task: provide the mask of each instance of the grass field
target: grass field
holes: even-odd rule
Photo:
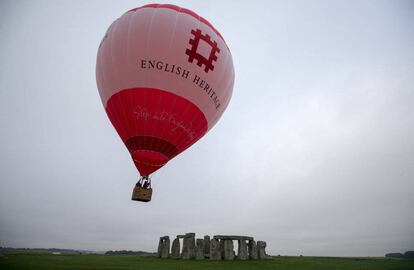
[[[96,269],[119,270],[123,269],[146,270],[202,269],[232,270],[257,269],[264,270],[268,269],[291,270],[306,270],[310,269],[321,270],[327,269],[332,270],[358,269],[359,270],[380,270],[385,269],[389,270],[393,269],[397,270],[414,269],[414,260],[410,260],[363,258],[344,258],[322,257],[275,257],[271,260],[259,261],[219,261],[219,262],[204,260],[205,261],[187,260],[165,260],[154,258],[125,255],[61,255],[39,254],[6,254],[0,257],[0,270],[14,269],[19,270],[37,269],[41,270],[56,269],[83,269],[91,270]]]

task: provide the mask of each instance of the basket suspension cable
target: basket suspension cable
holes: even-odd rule
[[[149,175],[148,175],[146,179],[147,181],[147,188],[151,188],[151,179]]]
[[[141,176],[136,184],[136,186],[142,187],[140,186],[142,186],[143,178],[142,176]]]
[[[140,177],[137,183],[136,184],[136,185],[141,187],[144,188],[149,188],[147,189],[151,188],[151,179],[149,175],[143,175],[145,176],[140,176]]]

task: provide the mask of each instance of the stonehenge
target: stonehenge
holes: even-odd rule
[[[264,241],[255,241],[253,237],[248,236],[226,235],[215,235],[212,239],[207,235],[202,238],[195,239],[195,233],[187,233],[183,235],[177,235],[172,243],[171,254],[170,251],[170,241],[169,236],[160,237],[158,248],[158,258],[187,259],[192,259],[201,260],[205,259],[214,260],[245,260],[268,259],[272,257],[266,254],[267,243]],[[238,246],[237,253],[234,250],[234,241],[237,241]],[[182,239],[182,249],[180,252],[180,239]]]

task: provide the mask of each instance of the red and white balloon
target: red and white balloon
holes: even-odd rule
[[[97,84],[104,107],[110,120],[131,154],[135,164],[141,175],[149,175],[163,166],[170,160],[193,144],[215,125],[225,110],[231,98],[234,81],[234,69],[231,54],[222,36],[208,21],[191,11],[174,5],[151,4],[126,12],[109,27],[98,49],[96,72]]]

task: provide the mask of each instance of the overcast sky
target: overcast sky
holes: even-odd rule
[[[189,8],[209,20],[222,34],[232,52],[236,75],[232,100],[218,124],[200,141],[153,175],[154,198],[148,204],[130,201],[131,193],[138,176],[130,155],[107,118],[98,93],[95,77],[96,51],[107,27],[127,10],[149,3],[144,1],[0,1],[0,245],[16,247],[52,247],[96,250],[125,249],[155,251],[160,236],[196,232],[197,236],[221,234],[249,235],[268,242],[268,253],[285,255],[380,256],[388,252],[403,252],[414,248],[414,1],[169,1],[174,4]]]

